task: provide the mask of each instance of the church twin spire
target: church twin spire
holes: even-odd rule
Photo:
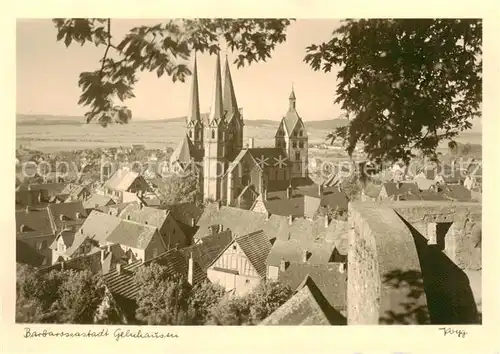
[[[216,59],[215,84],[214,94],[208,121],[211,122],[215,119],[220,120],[225,117],[231,119],[239,114],[239,109],[237,103],[228,60],[227,55],[224,70],[224,87],[222,84],[222,80],[220,60],[220,56],[217,52]],[[190,122],[201,121],[199,98],[199,94],[198,79],[196,54],[195,53],[194,62],[193,75],[188,119],[188,123]]]

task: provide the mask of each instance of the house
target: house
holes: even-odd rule
[[[343,316],[347,317],[347,271],[345,263],[314,264],[302,263],[289,263],[284,271],[280,271],[278,280],[284,284],[289,286],[292,290],[298,289],[301,285],[306,277],[309,276],[327,300],[329,305]]]
[[[119,244],[129,259],[135,260],[139,259],[145,261],[154,258],[160,254],[164,253],[168,249],[156,227],[151,225],[142,224],[127,220],[121,220],[117,227],[113,230],[107,238],[105,242],[109,245],[114,244]]]
[[[302,282],[297,288],[291,298],[260,323],[260,325],[347,325],[346,318],[330,305],[325,297],[310,276],[306,276]]]
[[[86,200],[85,200],[83,204],[86,211],[90,213],[93,210],[98,208],[107,206],[115,204],[111,196],[103,195],[95,193],[94,193]]]
[[[114,173],[112,177],[104,184],[104,194],[112,197],[115,202],[119,203],[138,200],[144,193],[150,191],[150,188],[146,180],[136,172],[122,169],[120,169]]]
[[[180,252],[187,257],[192,257],[196,263],[200,266],[203,271],[206,272],[208,268],[228,246],[233,240],[233,236],[230,230],[226,230],[219,233],[204,238],[196,244],[180,249]]]
[[[419,196],[420,191],[416,183],[410,183],[400,182],[396,183],[392,182],[387,182],[382,184],[380,192],[378,196],[377,200],[413,200],[420,199]]]
[[[19,190],[15,192],[16,210],[23,210],[27,207],[36,208],[42,208],[46,207],[48,203],[43,200],[43,196],[41,190]]]
[[[168,249],[175,247],[180,248],[188,246],[191,242],[184,233],[182,228],[177,223],[170,210],[166,209],[163,210],[145,206],[141,203],[134,202],[127,205],[118,215],[122,219],[129,220],[140,224],[153,226],[158,229],[159,234],[167,248]]]
[[[56,230],[60,230],[65,229],[69,227],[71,230],[76,231],[84,223],[87,216],[87,213],[83,206],[83,203],[80,201],[71,202],[58,204],[49,204],[47,208],[51,215]]]
[[[194,237],[194,243],[198,242],[206,237],[228,229],[236,236],[249,234],[258,230],[263,230],[271,242],[277,239],[287,240],[294,239],[311,241],[318,240],[323,240],[326,242],[333,242],[338,238],[339,232],[343,232],[346,222],[337,220],[331,220],[328,216],[313,219],[295,218],[292,216],[285,216],[268,214],[232,207],[223,206],[218,203],[212,203],[205,207],[204,211],[197,224],[199,227]]]
[[[173,217],[190,243],[194,242],[194,236],[198,229],[197,223],[203,213],[203,209],[202,209],[197,205],[193,203],[180,203],[165,207],[170,213]]]
[[[64,235],[64,232],[57,238],[52,246],[53,254],[53,258],[56,262],[60,257],[65,260],[89,253],[93,250],[101,247],[107,245],[107,239],[112,232],[120,223],[121,219],[115,216],[97,211],[92,211],[81,226],[75,233],[73,237]]]
[[[41,194],[40,201],[48,203],[50,199],[59,195],[60,195],[66,186],[66,183],[42,183],[40,184],[33,184],[23,185],[23,184],[18,187],[18,191],[39,191]]]
[[[290,186],[284,190],[278,190],[271,192],[264,190],[262,194],[258,197],[250,209],[257,212],[268,213],[275,215],[314,218],[319,210],[323,208],[329,208],[336,210],[347,211],[348,203],[348,196],[337,187],[325,187],[321,184],[300,185],[295,188]]]
[[[52,256],[52,251],[48,248],[55,238],[56,226],[51,214],[47,208],[36,210],[31,210],[27,207],[25,211],[16,211],[15,217],[16,221],[16,239],[23,242],[20,246],[26,245],[30,247],[46,259],[45,263],[50,264]]]
[[[259,230],[254,232],[235,238],[219,255],[208,267],[207,272],[208,279],[213,283],[219,284],[228,291],[232,291],[237,295],[244,295],[253,289],[262,281],[266,279],[266,259],[271,249],[271,243],[264,231]]]
[[[434,179],[428,179],[422,176],[423,175],[418,175],[418,176],[414,178],[412,182],[417,184],[419,190],[422,191],[427,191],[431,189],[431,187],[432,187],[439,183],[444,185],[444,180],[440,183],[438,177],[438,180]]]
[[[88,188],[88,187],[76,184],[69,183],[71,184],[66,185],[64,189],[62,190],[60,194],[66,196],[65,202],[66,201],[75,201],[77,200],[84,201],[90,196],[90,192]]]

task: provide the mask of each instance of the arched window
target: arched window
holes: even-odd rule
[[[300,160],[300,153],[298,150],[295,154],[295,160]]]
[[[215,139],[215,130],[212,130],[212,139]]]
[[[299,135],[301,138],[303,136],[303,132],[304,131],[300,130]]]

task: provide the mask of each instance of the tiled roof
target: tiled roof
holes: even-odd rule
[[[42,200],[42,192],[38,190],[31,191],[25,190],[20,190],[15,193],[16,208],[20,208],[28,206],[37,207],[44,207],[48,204]]]
[[[346,320],[343,316],[330,306],[324,296],[310,277],[306,277],[296,293],[286,302],[276,310],[268,317],[259,324],[261,325],[323,325],[346,324]]]
[[[24,211],[16,211],[16,233],[18,238],[25,238],[54,234],[55,232],[55,225],[51,219],[51,216],[47,208],[37,210],[31,210],[27,213]],[[24,231],[21,232],[21,226],[24,226]]]
[[[63,224],[70,225],[82,225],[87,215],[87,213],[81,201],[77,201],[73,202],[63,203],[49,204],[48,209],[51,214],[58,230],[62,228]]]
[[[64,189],[66,187],[66,183],[41,183],[43,184],[38,184],[22,185],[20,189],[18,190],[29,190],[27,189],[34,191],[45,191],[47,192],[49,196],[54,196],[61,193]]]
[[[113,176],[105,183],[104,187],[120,191],[127,191],[135,180],[139,177],[138,173],[131,171],[121,170],[117,170]]]
[[[113,215],[117,215],[129,205],[129,204],[134,203],[136,202],[134,201],[132,202],[122,203],[109,205],[107,206],[99,207],[98,210],[104,213],[109,214],[111,211]]]
[[[398,189],[398,183],[392,182],[387,182],[383,184],[383,187],[385,187],[388,197],[390,197],[398,195],[402,195],[406,196],[411,195],[418,196],[420,192],[416,183],[407,183],[403,182],[399,184],[400,186]]]
[[[179,162],[182,164],[187,164],[191,163],[192,159],[197,159],[195,148],[193,144],[187,135],[185,135],[184,138],[178,145],[172,154],[170,158],[170,163]]]
[[[290,263],[285,272],[280,272],[278,280],[294,289],[300,286],[305,277],[308,276],[312,279],[328,301],[331,306],[344,315],[346,310],[347,302],[347,270],[342,273],[339,270],[340,263],[334,263],[315,265],[300,263]]]
[[[109,196],[101,195],[102,194],[93,193],[83,204],[86,209],[91,209],[93,208],[107,206],[109,203],[114,204],[114,203],[113,199]]]
[[[181,275],[187,278],[189,265],[189,259],[177,250],[172,249],[144,263],[139,260],[122,266],[119,274],[116,268],[103,275],[106,285],[113,295],[118,295],[128,299],[135,299],[140,288],[138,284],[134,280],[135,272],[139,269],[152,263],[156,263],[167,268],[167,273],[174,275]],[[197,284],[206,280],[206,276],[197,263],[193,262],[193,284]]]
[[[145,250],[150,243],[156,233],[158,232],[156,227],[148,225],[138,223],[126,220],[121,220],[117,227],[111,232],[106,241],[113,243],[117,243],[138,249]]]
[[[269,253],[272,245],[264,231],[260,230],[239,237],[234,240],[239,245],[241,249],[244,253],[249,261],[253,266],[261,277],[265,278],[267,273],[266,260]]]
[[[335,247],[335,243],[319,242],[310,241],[310,242],[301,241],[294,239],[289,240],[276,240],[273,245],[269,254],[266,262],[268,266],[279,266],[282,259],[291,263],[298,263],[303,262],[303,255],[306,250],[308,253],[307,264],[325,264],[329,262]]]
[[[471,201],[472,198],[471,191],[466,188],[465,186],[461,185],[446,185],[443,190],[443,195],[447,198],[455,200],[464,202],[467,201]]]
[[[346,229],[345,222],[335,221],[330,222],[327,228],[323,218],[312,220],[301,218],[295,218],[290,226],[289,217],[277,215],[272,215],[267,220],[267,215],[263,213],[231,207],[223,206],[218,210],[216,204],[210,204],[205,209],[204,213],[198,222],[199,228],[195,236],[196,239],[201,239],[205,237],[209,234],[209,227],[216,225],[222,225],[223,229],[230,229],[234,235],[245,235],[258,230],[263,230],[270,239],[276,238],[285,240],[289,238],[304,240],[324,240],[328,242],[332,242]]]
[[[16,262],[19,263],[31,265],[35,267],[39,267],[43,265],[45,261],[45,257],[39,253],[27,244],[20,240],[16,240]]]
[[[200,243],[184,248],[179,251],[189,258],[191,254],[193,258],[199,265],[204,272],[209,266],[233,240],[231,230],[227,230],[220,233],[213,235],[205,237]]]
[[[151,225],[157,228],[161,228],[164,224],[167,218],[169,212],[167,210],[163,210],[145,206],[141,206],[138,202],[133,202],[127,206],[120,212],[119,216],[121,219],[133,221],[137,223]]]

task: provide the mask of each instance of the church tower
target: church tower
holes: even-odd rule
[[[217,54],[216,62],[215,81],[215,89],[210,113],[204,128],[204,162],[203,171],[204,185],[203,189],[204,199],[219,200],[221,197],[221,185],[222,177],[227,167],[226,148],[226,123],[223,105],[223,98],[221,74],[220,59],[220,55]]]
[[[194,61],[194,65],[192,79],[192,83],[189,108],[186,124],[186,128],[188,136],[194,147],[195,156],[195,160],[200,161],[203,155],[203,125],[201,119],[199,101],[199,94],[198,81],[197,66],[196,55],[195,53]]]
[[[294,178],[308,177],[308,138],[306,129],[304,124],[296,109],[296,97],[293,88],[289,97],[289,107],[287,113],[282,119],[275,136],[275,146],[284,150],[287,155],[287,159],[292,163],[291,177]]]
[[[226,57],[224,70],[223,103],[223,107],[227,123],[227,139],[226,154],[229,161],[232,161],[239,153],[243,147],[243,126],[244,126],[242,113],[238,106],[232,79],[227,54]]]

